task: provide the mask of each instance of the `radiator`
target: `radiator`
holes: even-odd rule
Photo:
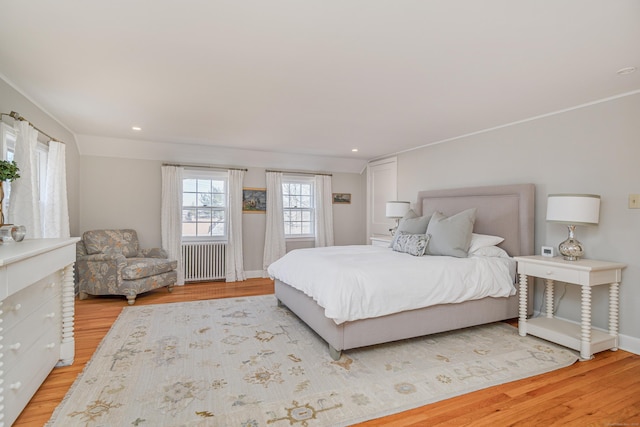
[[[185,282],[207,281],[221,279],[225,279],[226,244],[213,242],[188,242],[182,244],[182,257],[185,275]]]

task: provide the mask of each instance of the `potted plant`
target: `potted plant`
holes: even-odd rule
[[[5,181],[13,182],[16,179],[20,178],[19,172],[19,168],[15,161],[0,160],[0,225],[4,224],[4,215],[2,211],[3,202],[4,196],[4,190],[3,186]]]

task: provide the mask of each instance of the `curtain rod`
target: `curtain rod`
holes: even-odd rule
[[[206,165],[184,164],[163,163],[162,166],[173,166],[177,167],[198,168],[208,169],[227,170],[235,170],[248,171],[248,169],[244,168],[222,167],[218,166]]]
[[[273,170],[267,169],[266,172],[273,172],[289,174],[313,175],[329,176],[333,176],[332,175],[331,173],[325,173],[309,172],[293,171],[289,171]]]
[[[64,142],[52,137],[34,125],[34,124],[23,117],[18,113],[14,111],[11,111],[11,113],[0,113],[0,121],[2,117],[3,116],[7,116],[15,120],[20,121],[24,121],[31,125],[31,126],[41,134],[42,134],[51,140],[61,143],[65,144]]]

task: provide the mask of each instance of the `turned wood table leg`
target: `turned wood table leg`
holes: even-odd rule
[[[615,347],[611,348],[612,351],[616,351],[618,348],[619,316],[619,283],[611,283],[609,290],[609,334],[616,337]]]
[[[526,336],[526,326],[528,311],[527,295],[528,291],[527,280],[527,275],[523,274],[519,274],[519,316],[518,327],[520,336]]]
[[[553,318],[554,304],[554,281],[551,279],[546,279],[546,318]]]
[[[62,331],[62,338],[60,348],[60,360],[56,366],[67,366],[72,364],[74,360],[75,352],[74,323],[75,308],[75,298],[74,281],[73,264],[69,264],[62,271],[62,323],[61,327]]]
[[[593,357],[591,350],[591,286],[582,286],[581,317],[581,343],[580,354],[581,360],[589,360]]]

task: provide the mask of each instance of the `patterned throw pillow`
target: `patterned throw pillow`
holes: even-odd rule
[[[404,232],[398,232],[393,245],[393,250],[400,252],[407,253],[414,256],[423,256],[425,252],[431,235],[423,234],[412,234]]]

